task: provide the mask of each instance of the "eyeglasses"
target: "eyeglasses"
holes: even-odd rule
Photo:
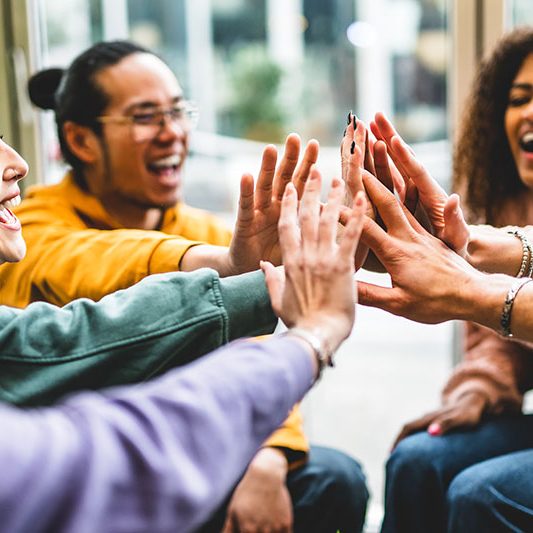
[[[97,121],[103,123],[109,123],[126,124],[130,125],[134,142],[144,142],[153,139],[158,136],[169,119],[173,124],[177,124],[186,132],[192,130],[196,126],[199,114],[198,109],[193,102],[187,101],[182,101],[167,109],[157,108],[151,110],[136,112],[130,115],[121,116],[111,115],[97,117]]]

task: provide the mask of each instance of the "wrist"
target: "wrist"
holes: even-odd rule
[[[249,467],[252,472],[261,475],[267,475],[279,478],[280,481],[284,482],[288,471],[289,465],[288,461],[283,451],[273,447],[268,446],[260,449],[256,454],[252,460]]]

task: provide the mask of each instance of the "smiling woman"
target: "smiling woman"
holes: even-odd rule
[[[10,209],[20,204],[20,190],[18,185],[18,181],[26,176],[29,167],[19,154],[0,138],[0,175],[2,179],[0,185],[0,262],[16,262],[21,260],[24,256],[26,251],[26,247],[21,230],[21,225],[18,219]]]

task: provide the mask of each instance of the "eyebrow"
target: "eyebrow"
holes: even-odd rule
[[[519,89],[532,91],[533,89],[533,85],[529,83],[524,83],[514,83],[511,85],[511,89]]]
[[[125,109],[125,112],[130,112],[134,110],[139,110],[159,108],[161,107],[161,105],[152,101],[143,101],[141,102],[133,103]],[[179,95],[172,98],[171,103],[173,105],[178,103],[184,99],[183,95]]]

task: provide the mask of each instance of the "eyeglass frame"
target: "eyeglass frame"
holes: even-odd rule
[[[103,124],[111,123],[122,124],[127,124],[132,127],[139,126],[159,126],[159,128],[153,136],[136,142],[142,142],[153,139],[159,135],[161,131],[168,121],[180,123],[180,126],[184,127],[183,120],[188,118],[189,122],[186,128],[187,133],[196,127],[199,113],[198,108],[193,101],[185,100],[181,100],[168,108],[158,107],[154,107],[149,111],[134,113],[130,115],[103,115],[96,117],[96,121]],[[159,120],[143,124],[135,121],[141,115],[154,115]],[[183,115],[179,117],[174,115],[179,110]]]

